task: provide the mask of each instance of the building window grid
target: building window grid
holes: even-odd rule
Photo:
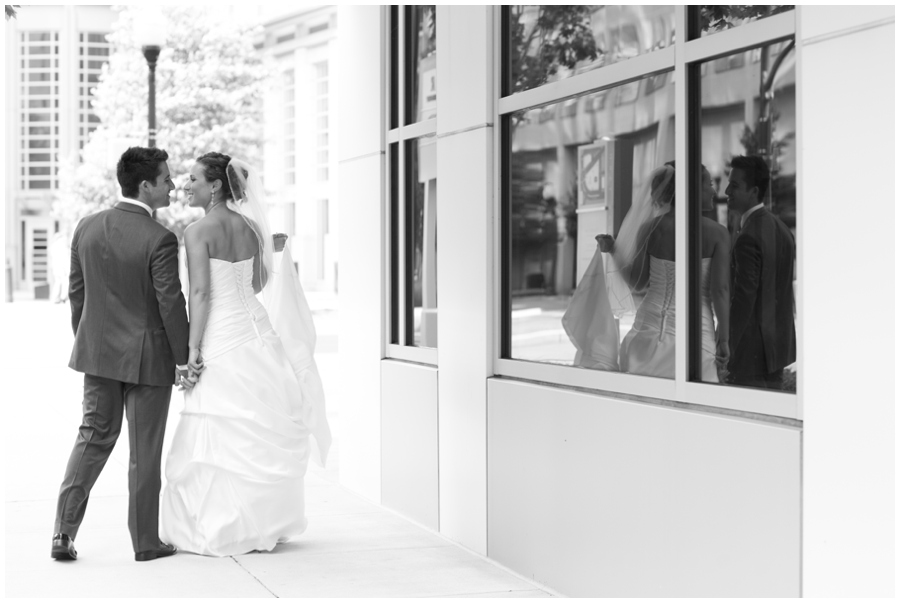
[[[328,145],[329,117],[328,106],[329,102],[328,87],[329,79],[329,61],[321,61],[313,64],[315,75],[315,113],[316,155],[316,181],[326,183],[329,179],[329,149]]]
[[[748,48],[792,38],[796,31],[793,13],[770,17],[756,24],[752,35],[743,27],[702,38],[687,30],[696,8],[681,5],[676,12],[676,29],[673,47],[630,59],[612,70],[604,68],[572,77],[562,93],[559,87],[547,86],[512,95],[507,92],[507,72],[508,8],[496,7],[497,34],[502,41],[496,87],[499,98],[497,144],[500,175],[500,222],[498,226],[498,256],[503,274],[495,292],[500,303],[494,305],[500,327],[495,349],[494,374],[601,391],[616,392],[751,413],[789,418],[801,418],[796,395],[730,387],[726,391],[713,385],[694,382],[687,377],[687,352],[676,363],[676,377],[673,381],[635,375],[627,375],[511,359],[509,355],[509,303],[506,253],[509,243],[505,230],[508,219],[509,186],[505,179],[509,171],[509,117],[514,113],[590,93],[600,94],[623,83],[667,71],[673,71],[677,98],[686,98],[685,85],[692,70],[700,78],[707,61]],[[687,178],[690,153],[687,144],[687,116],[688,106],[676,118],[676,179],[679,198],[683,198],[688,189]],[[688,317],[688,268],[685,261],[678,270],[676,297],[680,316]],[[678,249],[687,252],[686,218],[677,232]],[[687,351],[688,329],[678,329],[677,349]],[[687,214],[686,205],[676,203],[676,212]],[[612,79],[606,74],[615,71],[619,77]]]
[[[104,64],[108,63],[108,56],[110,45],[106,38],[106,32],[79,32],[79,52],[77,70],[79,77],[78,87],[79,95],[79,127],[78,138],[80,151],[86,145],[92,132],[96,129],[100,121],[92,107],[93,93],[95,87],[99,82],[99,78]]]
[[[59,110],[59,33],[50,31],[20,32],[19,48],[22,58],[21,110],[18,114],[20,121],[20,148],[24,151],[21,155],[21,170],[22,178],[18,180],[21,190],[52,190],[58,188]]]
[[[285,141],[285,185],[292,186],[296,184],[296,104],[295,73],[293,69],[284,70],[284,111],[286,136]]]
[[[409,55],[409,23],[412,12],[409,6],[393,5],[387,8],[387,38],[389,42],[389,66],[385,98],[388,152],[388,176],[385,180],[388,218],[387,223],[388,257],[391,264],[387,271],[390,285],[386,291],[386,315],[387,335],[386,356],[397,359],[437,365],[437,348],[418,347],[414,344],[413,299],[412,290],[413,284],[410,248],[413,244],[409,222],[411,218],[410,161],[409,150],[418,139],[436,136],[436,118],[417,123],[407,116],[406,104],[410,102],[410,96],[405,93],[408,82],[409,64],[416,58]]]

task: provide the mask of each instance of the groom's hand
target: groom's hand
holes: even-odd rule
[[[185,368],[176,367],[176,383],[178,386],[179,391],[183,391],[192,388],[196,382],[196,378],[192,378],[190,368],[186,366]]]

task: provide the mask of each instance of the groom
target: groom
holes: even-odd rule
[[[120,158],[116,174],[124,199],[111,208],[81,219],[72,240],[69,294],[75,340],[69,367],[84,374],[83,420],[60,487],[51,555],[56,560],[75,560],[74,540],[83,519],[91,489],[112,452],[123,423],[123,415],[127,417],[130,452],[128,477],[129,491],[128,523],[137,562],[175,554],[175,547],[159,542],[158,519],[162,446],[173,381],[188,380],[188,321],[178,273],[178,243],[175,235],[151,217],[154,210],[169,205],[169,194],[174,188],[167,165],[168,153],[157,148],[130,147]]]
[[[795,247],[792,233],[778,218],[765,208],[763,202],[770,183],[769,169],[764,160],[757,156],[737,156],[732,159],[729,181],[726,191],[729,209],[741,216],[739,230],[732,249],[730,323],[731,356],[728,367],[730,382],[739,385],[771,389],[782,389],[783,368],[795,361],[796,340],[794,320],[793,274]]]

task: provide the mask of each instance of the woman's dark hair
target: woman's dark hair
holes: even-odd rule
[[[653,171],[651,183],[651,193],[653,201],[658,205],[670,204],[674,207],[675,197],[675,183],[674,166],[667,164]]]
[[[203,173],[207,181],[212,182],[216,180],[220,180],[222,185],[222,189],[225,199],[232,199],[231,189],[226,172],[226,168],[231,160],[231,156],[216,152],[209,152],[197,158],[196,161],[204,166]]]
[[[130,147],[122,155],[117,165],[117,179],[120,185],[122,194],[125,198],[137,199],[139,195],[139,186],[142,181],[147,181],[156,186],[158,177],[161,171],[160,164],[168,160],[168,155],[166,151],[157,148],[135,147]]]
[[[765,161],[761,157],[752,155],[748,156],[743,156],[739,155],[732,158],[729,166],[733,169],[741,169],[745,178],[748,188],[758,187],[758,200],[764,199],[769,187],[770,179],[770,174],[768,166]]]

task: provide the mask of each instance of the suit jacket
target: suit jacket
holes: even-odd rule
[[[76,371],[129,383],[160,386],[174,384],[175,364],[186,364],[188,356],[188,320],[178,272],[178,244],[176,236],[139,207],[122,203],[80,220],[72,240],[69,295],[75,340],[69,366]]]
[[[795,246],[792,233],[779,219],[763,207],[751,214],[736,239],[732,252],[731,277],[730,334],[731,355],[728,370],[737,375],[762,375],[775,372],[794,362],[796,355],[796,339],[794,319],[793,272]]]

